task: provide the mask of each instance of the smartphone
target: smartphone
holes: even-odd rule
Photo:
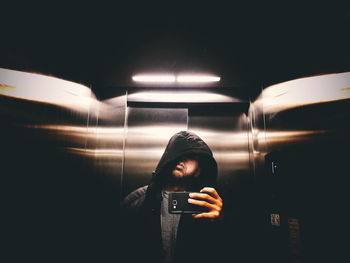
[[[189,214],[196,214],[204,212],[207,212],[207,209],[204,207],[188,203],[188,200],[190,192],[172,192],[170,193],[169,194],[169,199],[168,203],[169,207],[169,213],[176,214],[186,213]]]

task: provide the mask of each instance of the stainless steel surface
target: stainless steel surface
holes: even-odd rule
[[[109,192],[109,197],[116,207],[119,205],[120,195],[121,195],[120,188],[123,169],[124,152],[126,131],[125,127],[126,105],[126,93],[101,102],[98,113],[98,123],[91,127],[89,127],[95,131],[95,138],[89,142],[86,152],[92,156],[91,161],[93,164],[95,174],[100,177],[106,185],[104,190]]]
[[[350,129],[350,98],[349,94],[350,80],[350,73],[344,73],[311,77],[291,81],[265,88],[261,95],[250,107],[249,116],[251,126],[250,141],[252,165],[258,189],[256,197],[260,207],[260,217],[265,218],[264,233],[261,243],[269,245],[262,248],[271,262],[314,262],[326,260],[338,261],[345,256],[342,243],[344,230],[347,228],[346,209],[349,196],[347,188],[348,158],[346,151],[350,145],[349,135]],[[281,219],[281,226],[277,227],[269,224],[271,215],[279,215]],[[298,222],[299,227],[292,233],[290,222]],[[298,240],[292,234],[298,231]]]
[[[248,135],[248,119],[243,107],[220,105],[205,106],[198,106],[193,109],[189,108],[189,130],[196,133],[205,140],[212,150],[218,164],[218,185],[217,190],[223,200],[224,206],[224,216],[227,223],[224,230],[231,240],[230,245],[222,251],[232,251],[232,248],[238,248],[239,252],[234,253],[236,258],[248,260],[246,248],[253,248],[251,240],[255,238],[254,230],[255,218],[253,202],[252,178],[250,171]]]
[[[90,88],[80,84],[49,76],[0,68],[0,95],[13,98],[56,106],[66,109],[70,111],[80,112],[83,114],[89,112],[90,108],[94,108],[98,103]]]
[[[32,251],[39,246],[46,251],[43,256],[55,254],[68,255],[73,245],[76,257],[88,248],[87,259],[91,254],[112,256],[118,234],[118,205],[121,198],[134,189],[148,183],[170,137],[181,129],[195,132],[209,144],[218,163],[219,173],[219,189],[226,207],[227,232],[239,238],[239,242],[246,244],[261,258],[268,259],[272,262],[315,262],[331,256],[343,254],[341,239],[347,224],[346,208],[349,197],[347,188],[349,135],[350,129],[350,73],[335,74],[295,80],[265,88],[256,101],[252,102],[247,113],[247,104],[223,92],[219,97],[206,90],[197,90],[195,95],[187,97],[177,89],[175,97],[170,89],[160,96],[146,90],[119,94],[108,100],[98,101],[88,87],[50,77],[14,71],[0,70],[0,105],[2,147],[2,183],[5,205],[4,218],[10,229],[4,236],[24,251]],[[26,245],[18,245],[17,239],[22,239]],[[42,240],[50,240],[54,246]],[[38,237],[37,241],[32,241],[33,236]],[[252,188],[252,178],[256,184]]]
[[[125,147],[125,156],[122,191],[124,195],[137,188],[146,184],[150,181],[152,173],[155,169],[161,156],[163,153],[170,137],[177,132],[183,130],[187,130],[187,109],[183,108],[145,108],[127,107],[127,125]]]
[[[189,109],[189,130],[194,132],[204,139],[212,150],[218,164],[218,173],[219,171],[218,183],[224,188],[228,186],[239,177],[249,175],[249,163],[247,118],[244,113],[233,109],[229,109],[226,111],[220,111],[220,107],[219,105],[215,107],[204,107],[194,110]]]
[[[244,113],[245,103],[225,93],[211,90],[196,90],[192,91],[168,89],[164,91],[154,90],[131,90],[128,95],[128,103],[137,107],[128,107],[127,120],[127,130],[125,154],[125,165],[123,177],[123,195],[140,186],[148,183],[152,172],[155,168],[165,148],[167,142],[173,134],[181,130],[190,130],[199,134],[209,145],[218,161],[219,173],[219,183],[224,187],[233,187],[235,181],[241,181],[237,178],[243,178],[249,174],[249,161],[247,123],[247,119]],[[159,107],[157,103],[161,103],[162,107]]]
[[[98,238],[97,232],[93,229],[89,238],[84,238],[84,230],[86,226],[98,222],[96,215],[99,210],[97,204],[103,200],[100,187],[95,188],[96,180],[92,170],[93,166],[92,158],[86,155],[89,142],[95,138],[95,133],[89,126],[96,122],[99,102],[94,96],[89,88],[75,83],[47,76],[22,72],[0,69],[0,86],[1,146],[1,183],[3,198],[2,220],[6,228],[2,236],[7,244],[4,249],[14,261],[23,261],[22,255],[26,255],[26,260],[31,259],[38,261],[57,255],[57,260],[63,260],[70,252],[74,256],[78,255],[83,247],[94,244],[93,239]],[[74,251],[70,250],[73,246],[77,247]]]

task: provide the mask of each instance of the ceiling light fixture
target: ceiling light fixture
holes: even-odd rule
[[[201,83],[216,82],[220,81],[220,77],[215,76],[203,75],[179,75],[177,78],[177,82],[184,83]]]
[[[170,74],[165,74],[163,75],[159,74],[155,74],[151,75],[137,75],[132,77],[132,80],[136,82],[143,83],[176,83],[174,82],[181,83],[194,83],[192,84],[201,83],[207,83],[218,82],[220,81],[220,77],[209,75],[200,75],[196,74],[196,75],[185,74],[177,76]]]
[[[171,83],[175,82],[176,79],[174,75],[166,74],[168,75],[137,75],[132,77],[133,81],[137,82],[158,83]]]

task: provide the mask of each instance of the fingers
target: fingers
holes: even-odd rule
[[[214,219],[219,217],[220,215],[220,213],[216,211],[215,212],[211,212],[196,214],[192,215],[193,218],[207,218]]]
[[[220,196],[214,188],[209,187],[205,187],[199,191],[201,192],[199,193],[190,193],[190,197],[187,202],[193,204],[205,207],[210,211],[202,213],[193,215],[194,218],[208,218],[210,219],[219,218],[221,214],[223,205],[223,202]],[[202,200],[191,199],[193,198],[202,199]]]
[[[222,200],[221,199],[219,195],[215,189],[216,188],[209,187],[205,187],[199,191],[202,193],[208,193],[214,197],[214,198]]]
[[[205,187],[199,191],[201,192],[199,193],[190,193],[190,197],[193,198],[204,199],[208,201],[221,207],[223,206],[223,202],[221,198],[215,189],[210,187]]]
[[[188,200],[188,204],[189,203],[200,206],[208,208],[209,211],[214,210],[218,210],[221,208],[218,205],[212,204],[205,201],[202,201],[189,198]]]
[[[217,203],[217,199],[216,199],[209,195],[204,193],[191,193],[188,195],[192,198],[199,199],[203,199],[209,201],[209,202],[214,204]]]

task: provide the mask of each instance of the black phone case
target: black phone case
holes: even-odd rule
[[[188,203],[189,193],[191,192],[172,192],[174,193],[169,193],[169,204],[168,202],[169,208],[169,213],[176,214],[180,214],[184,213],[191,214],[196,214],[204,212],[206,212],[205,208],[200,206]]]

